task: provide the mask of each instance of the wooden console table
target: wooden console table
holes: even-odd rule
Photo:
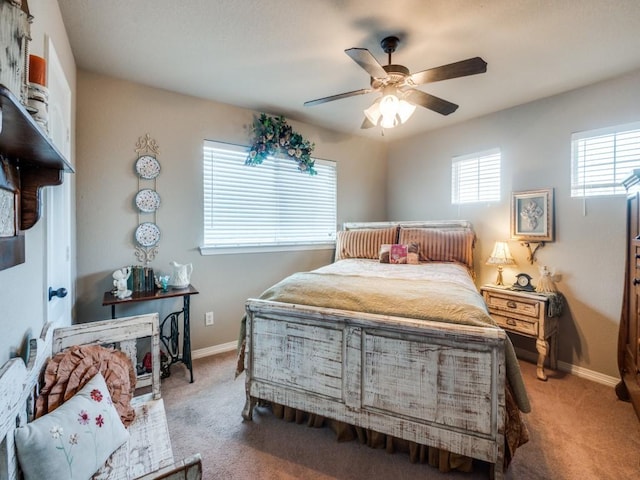
[[[160,324],[160,339],[169,358],[169,367],[176,362],[183,362],[190,372],[190,383],[193,383],[193,375],[190,334],[190,296],[200,292],[190,284],[188,287],[179,289],[169,288],[166,292],[160,289],[156,289],[152,292],[134,292],[131,297],[120,299],[113,295],[111,291],[104,292],[102,306],[111,306],[111,318],[116,319],[115,309],[117,305],[179,297],[183,297],[183,308],[166,316]],[[183,322],[182,356],[180,356],[179,343],[179,322],[181,314]],[[169,332],[165,333],[167,323]]]

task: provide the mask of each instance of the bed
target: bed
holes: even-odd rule
[[[490,463],[493,477],[500,480],[516,448],[527,440],[527,432],[519,412],[529,412],[530,406],[512,346],[504,331],[494,324],[473,281],[473,249],[475,235],[468,221],[345,224],[337,239],[335,263],[310,272],[295,273],[267,290],[257,299],[247,299],[242,331],[238,373],[246,371],[246,404],[241,415],[251,421],[254,407],[260,400],[354,427],[359,432],[374,432],[418,446]],[[450,465],[439,465],[446,472]]]

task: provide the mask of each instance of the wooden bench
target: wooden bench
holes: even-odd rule
[[[152,372],[137,376],[136,389],[132,404],[136,412],[136,419],[128,428],[130,436],[128,441],[116,450],[109,460],[111,468],[108,479],[173,479],[198,480],[203,476],[200,454],[175,462],[174,460],[160,387],[160,340],[157,313],[111,320],[101,321],[67,327],[54,328],[49,324],[45,325],[39,338],[30,340],[27,364],[20,358],[12,358],[0,370],[0,479],[17,480],[21,477],[14,439],[15,428],[32,420],[39,381],[46,366],[47,360],[53,355],[73,345],[95,344],[113,346],[127,354],[134,366],[140,364],[137,353],[139,340],[144,339],[149,343],[152,360]]]

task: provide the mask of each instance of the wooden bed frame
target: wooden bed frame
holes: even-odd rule
[[[260,400],[273,402],[403,439],[492,463],[493,478],[502,479],[505,451],[505,352],[506,334],[500,329],[467,326],[252,299],[247,300],[245,363],[247,400],[243,413],[245,420],[251,420],[254,406]],[[460,228],[460,223],[434,223],[427,226]],[[358,228],[367,228],[370,224],[357,224]]]

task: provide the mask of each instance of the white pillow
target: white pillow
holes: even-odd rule
[[[104,463],[111,454],[129,438],[129,433],[124,426],[112,402],[103,376],[99,372],[81,389],[75,395],[53,411],[15,430],[15,440],[19,462],[26,480],[55,479],[71,478],[75,480],[89,479]]]

